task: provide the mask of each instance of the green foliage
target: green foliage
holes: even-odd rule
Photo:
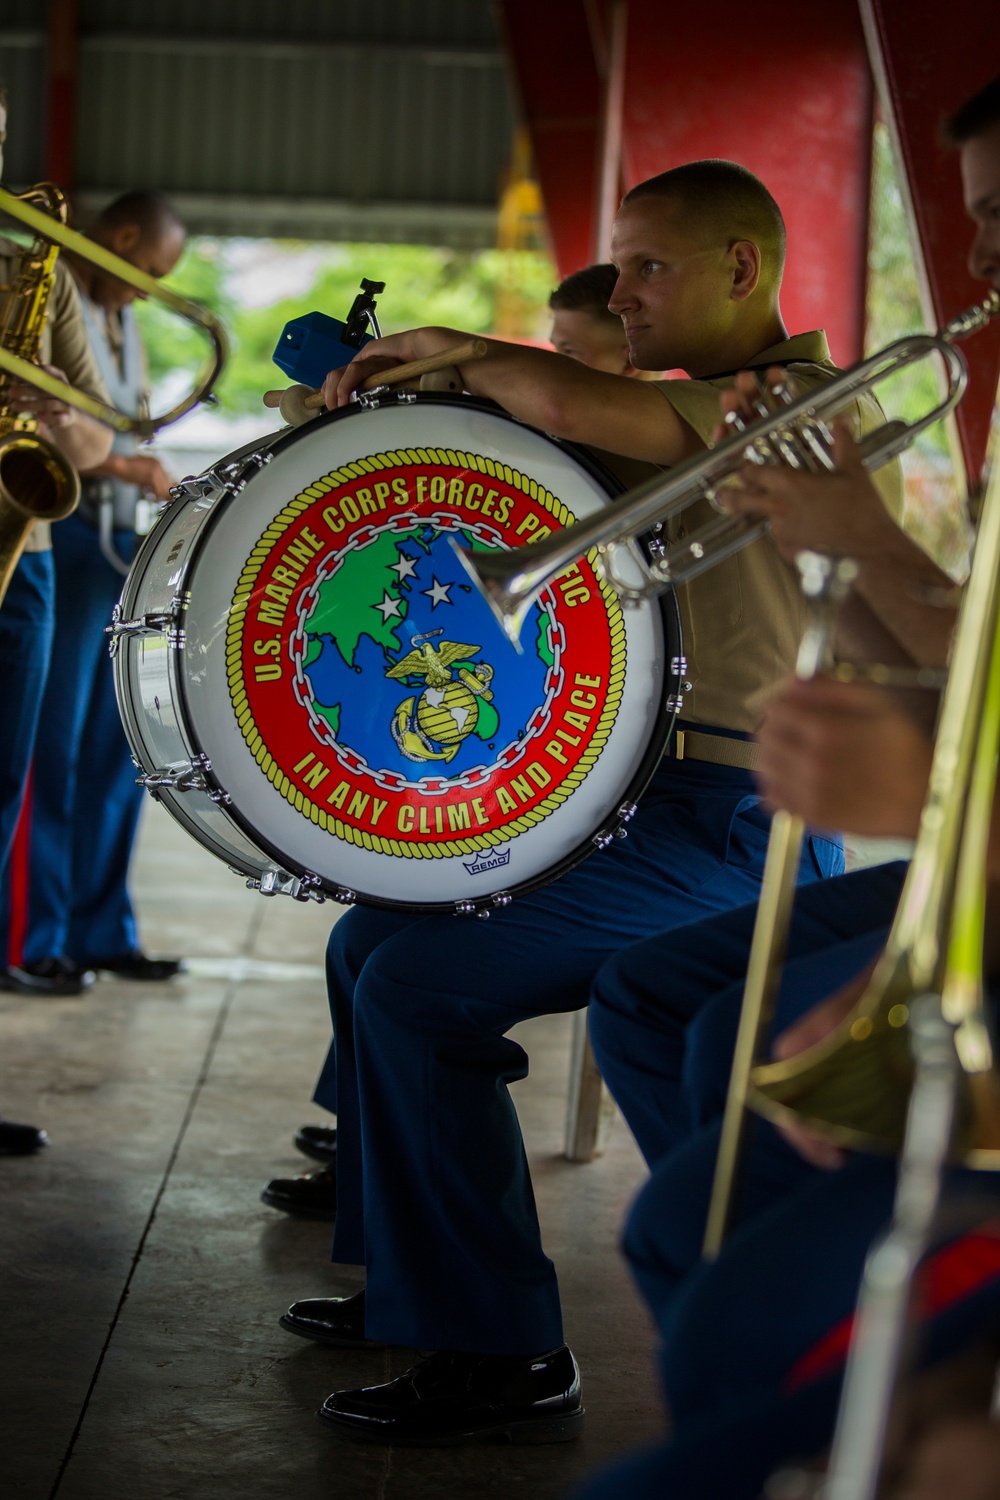
[[[316,309],[344,319],[364,277],[386,281],[388,289],[379,300],[380,323],[385,333],[428,324],[440,324],[479,334],[492,331],[498,297],[510,290],[537,312],[534,331],[543,336],[547,328],[547,298],[558,277],[548,257],[536,251],[486,251],[466,254],[432,246],[355,244],[331,247],[307,292],[260,307],[238,307],[232,292],[233,275],[224,241],[197,239],[191,242],[168,284],[206,304],[223,319],[231,338],[232,356],[216,391],[222,411],[232,415],[259,414],[262,392],[285,381],[270,359],[285,322]],[[154,303],[139,309],[154,384],[175,369],[196,370],[201,352],[201,337]],[[290,252],[312,248],[290,242],[277,246]]]
[[[888,133],[881,121],[876,127],[874,141],[866,346],[869,351],[879,350],[902,335],[924,328],[905,206],[896,174]],[[912,421],[932,407],[939,396],[934,362],[924,361],[919,367],[896,376],[881,389],[880,398],[891,411]],[[947,442],[940,426],[935,426],[920,441],[927,453],[947,454]]]

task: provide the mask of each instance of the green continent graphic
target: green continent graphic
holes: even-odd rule
[[[321,586],[316,607],[308,625],[310,649],[306,665],[318,657],[323,643],[316,638],[329,636],[348,666],[353,667],[359,642],[365,634],[388,653],[399,652],[402,644],[396,632],[407,612],[406,602],[390,569],[399,557],[397,538],[387,533],[362,550],[348,554],[334,577]],[[378,604],[387,600],[381,613]],[[398,606],[394,612],[389,608],[394,602]]]
[[[442,762],[456,775],[478,763],[484,746],[493,751],[502,737],[516,738],[545,694],[546,669],[554,662],[545,619],[527,633],[536,643],[515,670],[507,648],[453,555],[448,538],[430,527],[401,536],[386,530],[356,550],[343,552],[339,568],[319,585],[312,614],[304,626],[303,665],[308,674],[313,714],[324,721],[336,742],[346,744],[370,765],[410,771],[410,763]]]

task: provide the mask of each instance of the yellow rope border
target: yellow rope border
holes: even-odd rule
[[[242,637],[249,602],[260,571],[282,536],[313,504],[343,484],[386,468],[433,464],[466,468],[498,479],[530,496],[562,525],[572,524],[576,518],[556,496],[528,476],[486,457],[448,449],[391,450],[352,462],[314,481],[279,512],[257,541],[242,571],[231,603],[226,635],[226,667],[230,696],[238,727],[252,755],[273,786],[297,812],[341,840],[374,852],[409,858],[447,858],[489,849],[505,842],[545,820],[581,784],[598,759],[615,723],[623,694],[626,663],[625,625],[618,597],[602,578],[597,580],[608,617],[611,636],[611,668],[606,699],[591,741],[579,762],[561,784],[530,811],[500,829],[463,839],[424,844],[409,844],[357,829],[326,812],[298,789],[273,758],[257,726],[250,707],[242,667]],[[593,564],[596,554],[587,553],[587,560]]]

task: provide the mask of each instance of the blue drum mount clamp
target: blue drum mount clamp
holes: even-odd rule
[[[373,339],[381,336],[376,310],[376,297],[384,291],[386,283],[362,279],[360,291],[353,303],[344,323],[316,310],[290,321],[285,325],[272,357],[274,363],[294,382],[315,389],[322,385],[328,373],[349,363],[361,348]]]

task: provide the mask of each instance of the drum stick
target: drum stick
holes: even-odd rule
[[[482,358],[487,354],[487,342],[482,339],[471,339],[437,354],[371,375],[361,385],[360,390],[368,390],[381,386],[392,386],[409,381],[442,368]],[[302,404],[306,409],[317,410],[325,405],[321,391],[317,390],[304,397]],[[277,407],[285,391],[273,390],[264,394],[263,401],[266,407]]]

